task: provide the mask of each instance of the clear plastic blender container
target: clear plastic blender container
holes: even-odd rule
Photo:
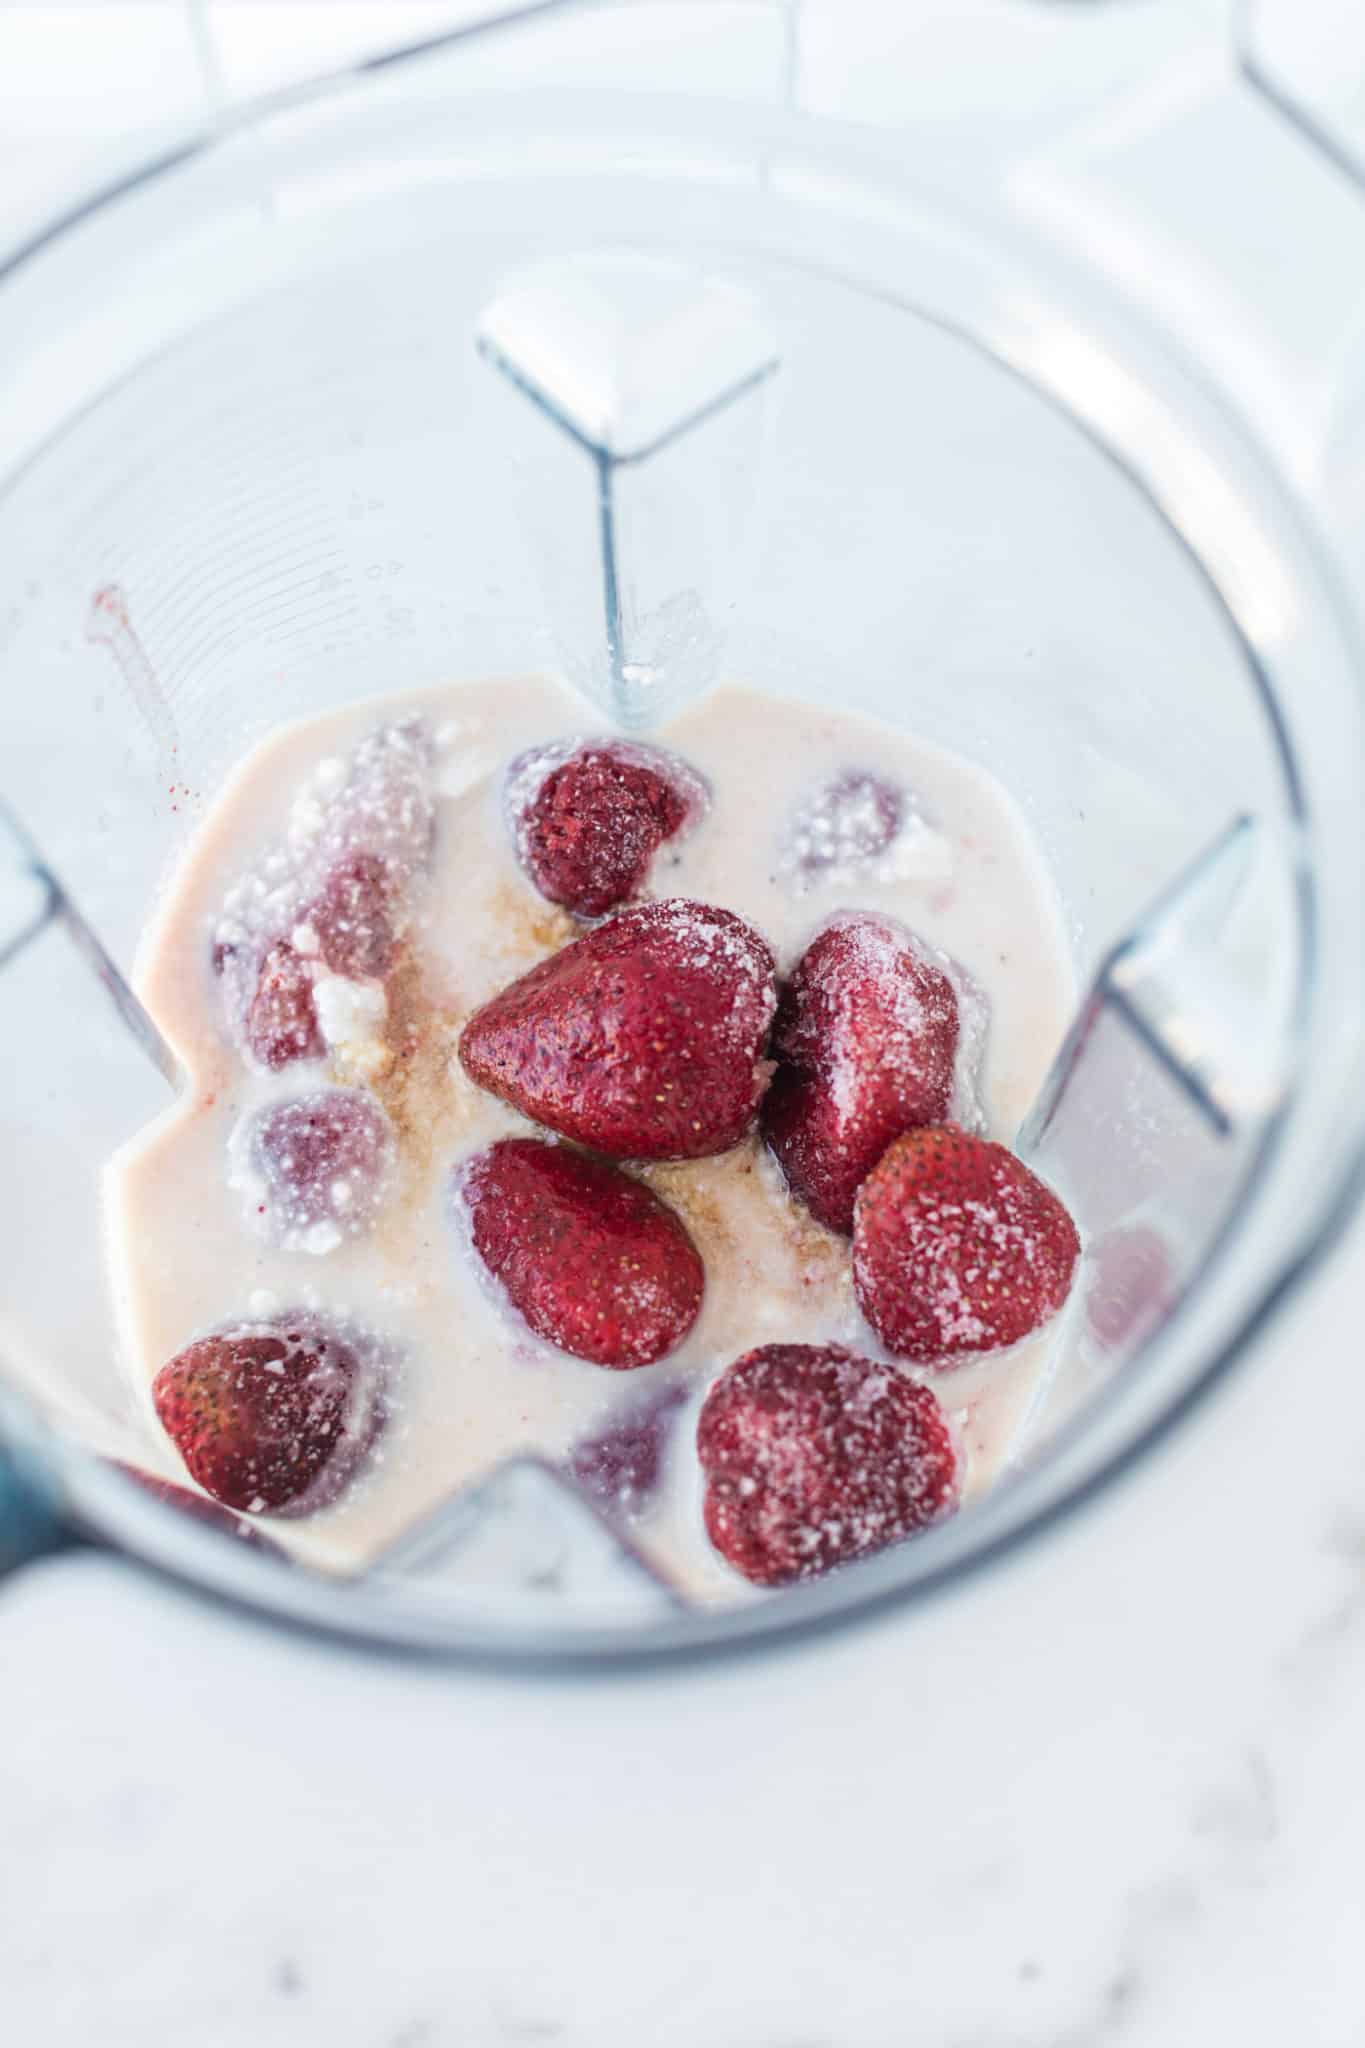
[[[535,9],[237,111],[42,237],[0,273],[0,625],[11,858],[0,939],[8,1071],[0,1372],[11,1497],[170,1572],[274,1614],[379,1642],[545,1659],[693,1648],[809,1626],[941,1585],[1046,1526],[1151,1446],[1233,1359],[1354,1203],[1362,1153],[1362,664],[1330,540],[1304,506],[1283,437],[1251,425],[1200,332],[1182,332],[1131,272],[1027,203],[1062,134],[1186,60],[1173,9],[1144,9],[1142,31],[999,0],[987,7],[913,8],[880,60],[845,61],[863,8],[587,6]],[[1088,999],[1021,1143],[1072,1188],[1091,1247],[1051,1398],[1008,1478],[958,1520],[847,1571],[740,1608],[693,1612],[635,1574],[631,1556],[533,1465],[505,1475],[428,1540],[345,1582],[289,1565],[190,1520],[125,1476],[148,1429],[114,1352],[103,1263],[100,1169],[178,1084],[125,987],[145,913],[223,772],[279,721],[394,688],[551,668],[604,688],[614,665],[662,675],[671,702],[723,672],[772,693],[860,709],[982,762],[1023,803],[1058,878]],[[760,434],[686,435],[621,480],[622,648],[581,596],[603,567],[598,467],[533,416],[474,344],[509,280],[594,263],[602,254],[759,303],[782,362]],[[705,534],[747,534],[745,575],[730,585]],[[661,418],[685,415],[665,359],[648,381]],[[548,1545],[559,1561],[554,1598],[528,1597]]]

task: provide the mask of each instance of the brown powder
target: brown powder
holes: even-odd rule
[[[755,1133],[728,1154],[707,1160],[661,1164],[647,1170],[645,1176],[655,1191],[682,1217],[708,1260],[739,1252],[746,1235],[745,1214],[761,1209],[776,1223],[784,1246],[806,1285],[820,1285],[837,1277],[847,1264],[847,1245],[815,1221],[798,1203],[786,1196],[760,1168],[762,1141]]]
[[[511,952],[526,955],[529,965],[560,949],[582,934],[581,928],[564,909],[534,897],[522,886],[504,882],[498,886],[491,899],[500,932]]]
[[[396,1199],[384,1218],[389,1230],[402,1231],[427,1197],[433,1174],[449,1160],[460,1117],[460,1093],[452,1083],[451,1066],[458,1035],[458,1017],[431,994],[420,964],[410,948],[404,948],[386,980],[388,1003],[385,1040],[392,1057],[389,1066],[372,1082],[373,1090],[391,1120],[398,1152],[399,1181]]]
[[[504,986],[583,933],[565,911],[534,898],[522,885],[504,881],[490,890],[486,904],[496,920],[497,958],[506,963]],[[427,953],[426,964],[428,998],[461,1023],[475,1005],[458,959]],[[483,1001],[494,991],[484,988],[476,1000]]]
[[[643,1177],[684,1222],[705,1257],[711,1260],[726,1255],[734,1249],[734,1232],[728,1211],[733,1208],[733,1171],[728,1171],[729,1159],[660,1164],[647,1169]]]
[[[458,1038],[469,1007],[457,999],[444,978],[410,941],[402,947],[384,983],[388,1004],[384,1039],[391,1060],[368,1084],[391,1120],[397,1149],[398,1179],[394,1200],[387,1205],[377,1231],[392,1253],[411,1246],[413,1225],[422,1221],[436,1176],[446,1170],[458,1153],[461,1126],[468,1116],[468,1098],[456,1070]],[[493,901],[510,951],[524,953],[530,966],[578,934],[571,918],[557,907],[532,903],[513,885],[502,885]]]

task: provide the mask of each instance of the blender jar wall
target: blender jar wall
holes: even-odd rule
[[[83,331],[48,373],[51,406],[68,421],[11,484],[0,507],[9,618],[6,673],[35,681],[17,695],[6,784],[47,856],[126,967],[145,905],[222,768],[279,718],[385,688],[545,664],[550,633],[470,341],[480,305],[508,270],[537,255],[626,240],[758,283],[784,344],[783,411],[761,486],[756,569],[729,640],[728,670],[775,691],[853,704],[963,750],[996,771],[1028,809],[1058,873],[1084,969],[1163,882],[1240,809],[1267,827],[1263,914],[1293,995],[1280,1046],[1287,1079],[1308,998],[1300,777],[1354,789],[1360,707],[1311,551],[1238,435],[1134,315],[1015,237],[954,214],[897,168],[848,175],[847,138],[747,110],[594,94],[456,96],[446,67],[263,121],[94,217],[6,283],[0,342],[14,356],[82,303]],[[5,988],[14,1072],[34,1076],[40,1115],[16,1114],[2,1226],[23,1250],[11,1299],[7,1364],[116,1412],[121,1399],[100,1285],[96,1174],[114,1143],[145,1119],[164,1085],[125,1039],[52,930],[12,965]],[[1205,1308],[1205,1357],[1261,1291],[1249,1224],[1237,1286]],[[1212,474],[1227,518],[1202,565],[1178,530]],[[1310,682],[1282,728],[1252,638]],[[1344,886],[1359,834],[1312,846],[1312,888]],[[1200,1355],[1190,1314],[1167,1331],[1167,1391]],[[1338,987],[1358,990],[1359,952],[1332,923]],[[1250,563],[1269,577],[1237,619],[1237,569]],[[974,1541],[966,1527],[925,1548],[923,1570]],[[1124,464],[1148,474],[1177,526],[1147,499]],[[918,1570],[908,1554],[877,1567],[881,1581]],[[1166,423],[1166,443],[1142,441],[1144,417]]]

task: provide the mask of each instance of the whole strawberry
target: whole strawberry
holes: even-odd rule
[[[905,793],[879,776],[864,770],[850,769],[806,794],[791,820],[779,863],[801,894],[825,879],[840,881],[851,879],[887,853],[902,825],[908,807]]]
[[[892,919],[868,913],[843,913],[826,925],[800,959],[780,998],[772,1046],[778,1064],[762,1110],[763,1132],[794,1193],[820,1222],[846,1235],[852,1230],[854,1194],[893,1138],[914,1125],[941,1122],[953,1109],[959,1049],[971,1065],[971,1042],[980,1036],[974,1009],[963,1031],[962,978],[946,959]]]
[[[307,962],[285,941],[274,945],[265,956],[245,1019],[245,1036],[249,1051],[265,1068],[277,1069],[300,1059],[320,1059],[326,1051],[314,1005],[312,972]]]
[[[649,1188],[602,1161],[530,1138],[497,1142],[458,1172],[456,1187],[476,1252],[533,1332],[575,1356],[619,1371],[649,1365],[676,1348],[689,1333],[701,1308],[705,1267],[682,1222]]]
[[[396,943],[395,924],[406,883],[401,873],[376,854],[361,849],[345,855],[325,874],[317,897],[304,909],[302,922],[314,928],[322,961],[331,973],[350,978],[383,978],[392,963]]]
[[[1140,1221],[1118,1225],[1089,1247],[1090,1282],[1086,1302],[1086,1320],[1093,1337],[1103,1349],[1113,1351],[1130,1345],[1169,1312],[1178,1291],[1176,1262],[1169,1244],[1150,1222]]]
[[[895,1369],[834,1345],[774,1344],[749,1352],[728,1368],[708,1393],[698,1422],[697,1449],[706,1484],[703,1515],[710,1540],[733,1567],[758,1585],[773,1585],[810,1577],[896,1542],[952,1512],[958,1493],[957,1462],[947,1424],[934,1394]]]
[[[912,1130],[894,1142],[863,1184],[856,1200],[853,1248],[854,1287],[862,1311],[887,1348],[897,1356],[944,1367],[963,1357],[1012,1345],[1031,1334],[1060,1309],[1067,1298],[1080,1248],[1075,1224],[1057,1196],[1002,1145],[945,1126]]]
[[[254,1549],[267,1552],[282,1560],[288,1555],[256,1525],[235,1512],[230,1512],[217,1501],[128,1463],[116,1460],[114,1466],[147,1493],[193,1520],[217,1529]]]
[[[413,917],[418,881],[430,862],[435,828],[431,738],[421,720],[383,725],[365,736],[346,758],[325,759],[295,796],[288,837],[230,889],[210,935],[210,957],[230,1031],[254,1063],[272,1069],[323,1057],[327,1050],[316,1001],[316,982],[325,975],[372,981],[387,976]]]
[[[629,908],[551,957],[497,995],[470,1019],[460,1041],[460,1058],[470,1078],[533,1120],[610,1157],[659,1160],[696,1158],[722,1152],[737,1144],[751,1124],[770,1071],[762,1055],[776,1003],[774,959],[756,930],[726,910],[679,898]]]
[[[396,1147],[390,1121],[372,1096],[359,1089],[323,1088],[262,1106],[236,1125],[229,1141],[229,1181],[243,1197],[249,1228],[289,1250],[322,1255],[371,1230],[392,1177]]]
[[[518,856],[540,895],[585,919],[600,916],[640,891],[658,847],[693,823],[706,806],[705,784],[685,762],[661,749],[624,741],[556,743],[521,756],[509,769],[505,804]]]
[[[611,1414],[610,1418],[573,1446],[567,1463],[575,1481],[610,1514],[633,1518],[649,1506],[656,1493],[668,1455],[669,1439],[689,1396],[687,1386],[678,1384],[652,1391]]]
[[[362,1366],[352,1346],[308,1316],[271,1324],[244,1324],[195,1341],[163,1367],[153,1383],[152,1398],[159,1418],[196,1482],[223,1504],[238,1511],[306,1510],[332,1497],[376,1423],[376,1411]]]

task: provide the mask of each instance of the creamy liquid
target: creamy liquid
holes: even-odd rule
[[[693,1427],[704,1390],[731,1360],[764,1341],[836,1341],[883,1355],[853,1303],[848,1244],[815,1224],[787,1194],[780,1173],[755,1137],[722,1158],[646,1168],[642,1176],[682,1214],[706,1261],[705,1307],[684,1347],[654,1366],[620,1374],[578,1361],[534,1339],[488,1284],[449,1218],[450,1168],[495,1138],[530,1126],[466,1079],[454,1055],[461,1024],[479,1004],[578,933],[572,919],[540,898],[517,866],[501,811],[502,770],[522,750],[599,723],[580,701],[549,681],[515,678],[376,700],[281,730],[239,767],[208,814],[145,939],[136,985],[190,1077],[175,1105],[112,1160],[106,1181],[111,1267],[123,1358],[144,1396],[159,1368],[197,1335],[240,1318],[310,1305],[370,1325],[400,1356],[389,1423],[366,1467],[336,1504],[306,1519],[270,1518],[271,1535],[298,1556],[327,1569],[361,1568],[418,1518],[509,1456],[531,1450],[554,1461],[654,1390],[685,1382],[657,1495],[629,1529],[637,1547],[692,1599],[732,1600],[749,1589],[711,1549],[702,1527]],[[690,836],[656,854],[649,893],[688,896],[729,907],[766,935],[785,974],[823,921],[841,907],[884,910],[945,951],[974,977],[991,1007],[981,1096],[989,1134],[1009,1143],[1033,1099],[1068,1020],[1076,989],[1055,892],[1019,811],[996,784],[971,765],[861,718],[722,687],[651,739],[682,754],[711,784],[711,808]],[[252,1073],[230,1042],[207,938],[230,889],[284,841],[298,795],[381,722],[421,715],[436,738],[437,833],[431,882],[422,890],[414,941],[423,979],[424,1052],[401,1095],[381,1093],[399,1131],[399,1182],[372,1233],[319,1255],[260,1242],[228,1172],[228,1138],[242,1114],[325,1083],[321,1062]],[[796,889],[781,852],[802,801],[842,771],[863,769],[907,788],[933,831],[916,831],[882,864]],[[1016,1448],[1047,1373],[1054,1330],[1010,1351],[929,1378],[953,1421],[966,1462],[965,1499],[991,1485]],[[155,1424],[165,1474],[186,1481],[177,1456]]]

